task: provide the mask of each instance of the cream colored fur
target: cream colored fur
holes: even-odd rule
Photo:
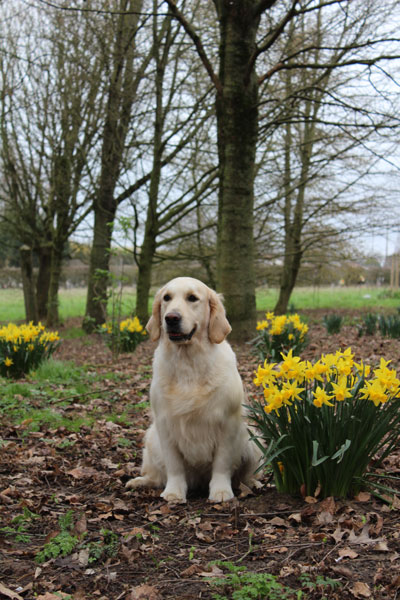
[[[161,496],[169,502],[185,502],[188,487],[195,487],[204,483],[209,486],[209,500],[216,502],[226,501],[233,498],[232,477],[249,485],[253,484],[254,472],[259,462],[259,449],[250,440],[243,414],[244,393],[241,379],[237,369],[235,355],[225,339],[231,328],[226,318],[224,308],[218,295],[199,280],[187,277],[179,277],[169,282],[156,294],[152,315],[146,327],[152,340],[160,340],[154,356],[150,398],[153,421],[146,435],[141,476],[127,482],[128,488],[165,486]],[[183,333],[188,334],[196,328],[190,340],[170,341],[165,315],[178,314],[181,318],[180,326]]]

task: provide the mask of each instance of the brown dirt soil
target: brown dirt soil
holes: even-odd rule
[[[140,467],[143,437],[149,421],[147,405],[154,345],[144,341],[133,355],[121,355],[115,363],[97,335],[73,340],[65,340],[58,351],[58,358],[86,365],[93,373],[113,373],[113,379],[102,379],[93,393],[85,397],[77,395],[63,410],[74,416],[88,413],[95,408],[99,417],[92,427],[85,426],[74,434],[63,428],[30,432],[26,423],[16,426],[3,419],[0,452],[0,527],[13,526],[12,520],[27,508],[40,516],[29,523],[28,541],[18,541],[12,534],[0,537],[0,598],[50,600],[62,598],[108,600],[211,599],[216,591],[230,598],[232,592],[211,587],[209,580],[221,573],[221,568],[208,564],[215,559],[245,566],[250,572],[275,574],[281,583],[294,589],[302,589],[306,599],[328,598],[337,599],[369,598],[380,600],[400,598],[400,501],[396,498],[391,505],[364,493],[355,499],[294,498],[277,493],[271,483],[263,479],[263,487],[253,492],[243,488],[233,502],[217,505],[208,503],[206,497],[191,494],[186,505],[167,505],[159,496],[160,490],[125,491],[125,483]],[[340,334],[329,336],[321,324],[321,315],[310,312],[310,343],[303,357],[314,358],[325,352],[351,346],[358,358],[375,365],[382,356],[400,368],[400,341],[379,338],[357,338],[355,326],[345,326]],[[48,558],[42,565],[35,561],[35,554],[60,531],[59,517],[73,510],[76,549],[64,557]],[[234,345],[240,370],[250,394],[256,393],[252,381],[257,361],[251,353],[249,345]],[[299,582],[299,576],[305,573],[313,583],[317,576],[338,580],[341,586],[333,589],[317,584],[307,590]],[[390,456],[386,465],[393,475],[400,475],[400,451]],[[111,413],[126,416],[124,420],[113,422],[104,418]],[[97,551],[108,547],[98,560],[93,560]],[[295,598],[294,594],[273,596]]]

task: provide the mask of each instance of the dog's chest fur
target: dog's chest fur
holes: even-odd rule
[[[212,460],[215,447],[221,435],[221,431],[228,414],[237,411],[241,411],[241,397],[230,393],[230,382],[238,375],[235,364],[224,365],[214,357],[205,355],[201,356],[180,354],[179,360],[174,360],[173,351],[169,357],[169,361],[165,361],[165,354],[161,351],[159,356],[155,355],[155,361],[159,359],[156,370],[158,379],[152,383],[151,398],[153,409],[157,414],[157,418],[163,420],[171,440],[176,443],[186,462],[191,465],[207,466]],[[214,375],[218,369],[218,378]],[[217,380],[219,385],[215,386]]]

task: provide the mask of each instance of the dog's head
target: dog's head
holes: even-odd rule
[[[221,343],[230,332],[231,328],[225,314],[225,310],[219,295],[199,280],[188,277],[179,277],[172,280],[157,292],[153,305],[152,314],[146,326],[152,340],[157,341],[162,334],[172,342],[179,344],[188,344],[194,339],[207,337],[213,343]]]

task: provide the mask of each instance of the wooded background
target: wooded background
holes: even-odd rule
[[[236,340],[251,337],[255,322],[255,292],[261,263],[279,265],[280,293],[275,312],[285,313],[303,260],[332,262],[356,254],[364,232],[397,230],[400,37],[400,3],[396,0],[381,3],[373,0],[94,0],[80,1],[4,0],[0,2],[0,219],[1,254],[6,259],[18,251],[23,269],[28,318],[46,320],[48,327],[58,323],[58,295],[62,266],[72,240],[86,235],[91,247],[85,326],[88,331],[105,321],[112,249],[124,242],[137,264],[137,314],[142,321],[147,317],[153,267],[166,259],[192,263],[203,280],[223,293]]]

